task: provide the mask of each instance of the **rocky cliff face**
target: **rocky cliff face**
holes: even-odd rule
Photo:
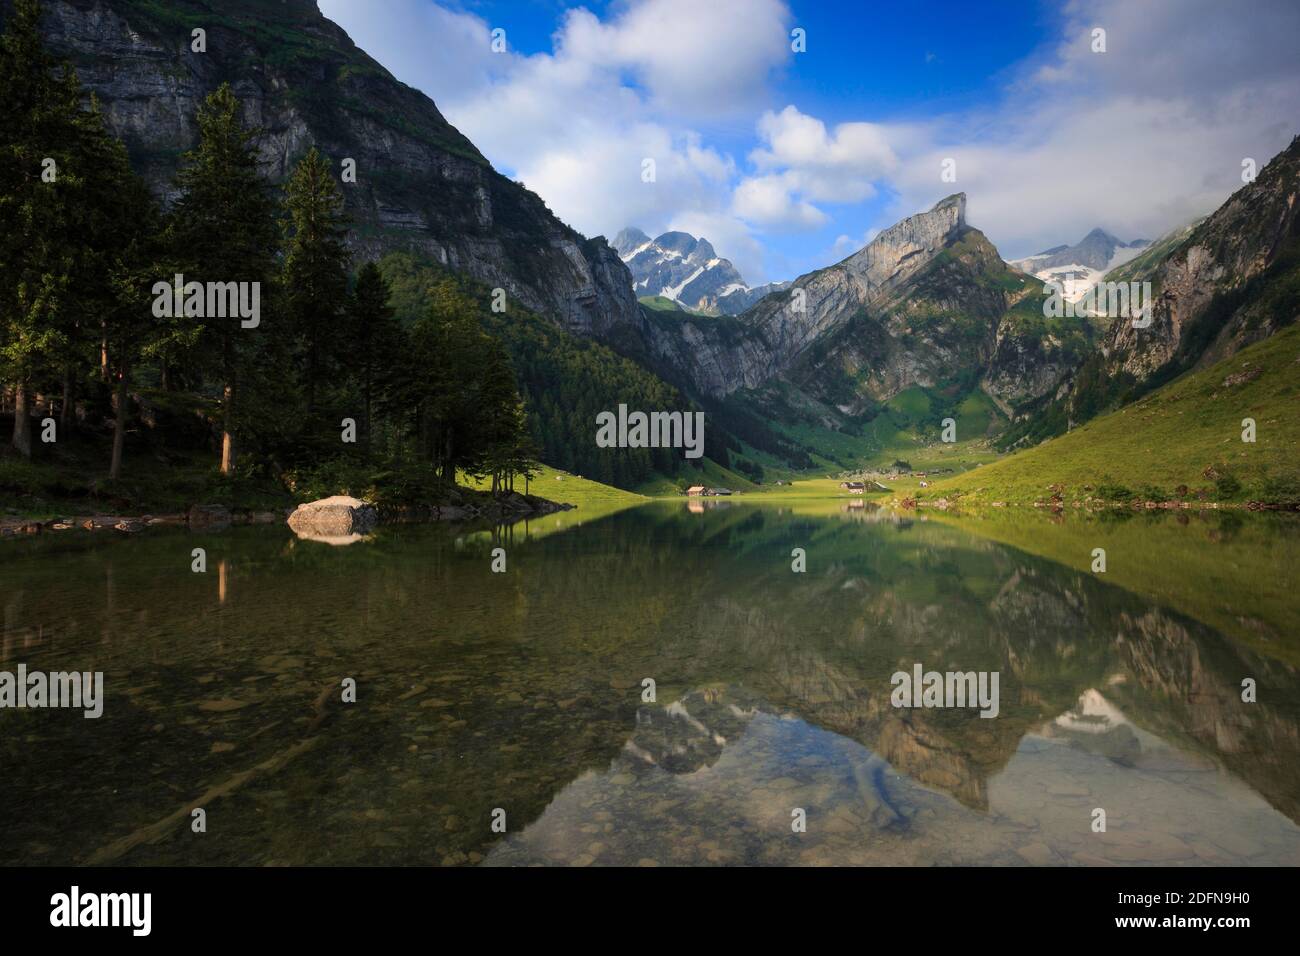
[[[870,244],[837,265],[797,278],[787,292],[764,299],[744,317],[759,329],[774,350],[774,362],[784,367],[819,336],[863,309],[870,309],[927,265],[946,245],[955,240],[965,224],[965,193],[949,196],[928,211],[907,218],[879,234]],[[746,385],[760,384],[747,380]]]
[[[890,283],[867,299],[848,322],[827,335],[796,362],[792,379],[848,414],[857,414],[911,386],[936,387],[960,382],[977,383],[994,354],[1000,320],[1015,297],[1027,291],[1027,280],[1010,272],[982,233],[963,224],[948,235],[947,243],[901,281]],[[908,266],[923,257],[915,256],[905,261]]]
[[[1132,321],[1115,320],[1102,347],[1112,370],[1143,381],[1173,362],[1185,367],[1215,363],[1295,320],[1298,308],[1293,292],[1288,294],[1278,287],[1294,283],[1300,239],[1300,140],[1299,136],[1261,171],[1256,181],[1239,189],[1148,275],[1133,277],[1151,280],[1156,298],[1149,328],[1135,328]]]
[[[1219,209],[1201,221],[1160,239],[1138,258],[1107,273],[1107,282],[1151,282],[1152,301],[1149,326],[1135,328],[1132,316],[1111,319],[1096,349],[1068,363],[1050,401],[1008,436],[1013,441],[1037,440],[1059,432],[1067,422],[1079,423],[1166,382],[1185,371],[1219,362],[1295,321],[1300,311],[1300,144],[1299,137],[1261,171],[1256,181],[1239,189]]]
[[[602,239],[586,239],[556,219],[537,196],[495,172],[474,146],[446,121],[429,98],[397,81],[320,13],[314,0],[166,0],[46,0],[46,35],[52,50],[70,59],[99,100],[111,130],[127,143],[137,167],[165,200],[181,154],[196,142],[195,112],[205,96],[226,80],[242,101],[246,124],[262,129],[259,144],[269,178],[278,181],[313,144],[338,164],[346,157],[356,161],[356,183],[343,185],[357,254],[369,258],[394,249],[414,250],[497,288],[530,309],[555,316],[576,331],[594,334],[641,321],[627,269]],[[192,29],[206,31],[206,52],[192,50]]]
[[[670,314],[650,315],[645,351],[657,368],[675,370],[697,391],[715,397],[762,389],[780,379],[819,404],[850,416],[862,415],[911,386],[983,388],[1006,414],[1050,392],[1093,340],[1085,322],[1046,323],[1042,318],[1041,283],[1007,265],[984,235],[965,222],[965,195],[956,194],[884,231],[863,249],[834,266],[799,277],[786,289],[769,295],[734,320]]]
[[[1084,328],[1042,332],[1020,326],[1009,315],[999,325],[987,370],[981,382],[981,387],[1006,415],[1014,418],[1025,404],[1053,394],[1057,390],[1062,379],[1072,372],[1091,345],[1091,337]]]

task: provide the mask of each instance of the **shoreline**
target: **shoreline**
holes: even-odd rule
[[[135,515],[101,514],[39,519],[10,516],[0,516],[0,539],[24,539],[46,534],[73,531],[99,532],[114,531],[126,535],[134,535],[156,528],[183,528],[192,532],[210,532],[238,526],[281,525],[288,528],[288,519],[297,509],[297,505],[276,510],[232,508],[216,504],[195,504],[187,512]],[[461,524],[490,522],[507,523],[577,509],[576,505],[515,492],[498,499],[453,501],[418,505],[390,505],[374,506],[378,516],[377,526],[435,523]]]

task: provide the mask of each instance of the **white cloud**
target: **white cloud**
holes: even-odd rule
[[[736,188],[733,206],[738,215],[756,223],[798,229],[813,229],[829,221],[830,217],[813,202],[856,203],[875,195],[875,182],[896,168],[899,162],[888,141],[886,127],[866,122],[842,123],[829,133],[824,123],[790,105],[779,112],[767,111],[760,117],[756,129],[763,145],[751,152],[749,158],[758,173],[743,180]]]
[[[320,0],[321,8],[400,79],[427,92],[443,112],[498,168],[538,193],[561,219],[588,235],[610,235],[634,222],[652,234],[686,220],[712,223],[711,238],[724,254],[761,266],[749,230],[729,209],[735,162],[705,143],[694,124],[750,119],[769,91],[771,77],[788,59],[789,12],[783,0],[633,0],[604,20],[583,7],[567,11],[556,31],[551,52],[529,55],[490,52],[490,30],[500,25],[510,45],[510,23],[490,23],[474,15],[447,10],[427,0]],[[642,182],[644,160],[655,162],[655,182]]]
[[[1060,37],[1022,65],[1000,101],[956,114],[909,121],[826,123],[792,105],[769,111],[773,79],[791,59],[788,42],[791,15],[782,0],[625,0],[600,16],[585,9],[570,10],[560,21],[550,53],[491,54],[489,30],[497,24],[423,0],[320,0],[322,9],[400,78],[430,94],[445,114],[500,168],[538,192],[559,216],[587,234],[610,234],[633,223],[653,234],[671,227],[707,236],[753,283],[767,278],[754,230],[796,233],[823,229],[841,213],[834,207],[869,201],[879,190],[892,197],[876,226],[885,226],[957,190],[967,192],[969,217],[1011,258],[1077,239],[1096,225],[1125,238],[1151,237],[1211,210],[1240,185],[1241,159],[1250,156],[1262,164],[1296,135],[1300,96],[1294,38],[1300,34],[1300,7],[1291,0],[1259,0],[1244,8],[1214,0],[1074,0],[1066,5]],[[754,128],[755,146],[740,163],[708,140],[711,131]],[[844,242],[803,253],[836,255],[859,241],[841,227]],[[1091,52],[1091,29],[1107,30],[1107,53]],[[957,160],[956,183],[940,180],[943,158]],[[640,182],[644,158],[656,160],[656,183]]]
[[[798,189],[812,199],[845,202],[857,201],[873,194],[872,182],[897,167],[897,158],[889,144],[885,127],[867,122],[851,122],[838,125],[831,135],[820,120],[802,113],[791,104],[779,113],[765,111],[758,123],[759,135],[766,145],[753,151],[749,158],[759,170],[785,169]]]
[[[559,56],[610,69],[631,71],[649,92],[652,105],[680,116],[731,114],[762,102],[767,76],[790,56],[787,25],[789,12],[780,0],[644,0],[631,4],[617,18],[603,22],[584,8],[570,11],[559,36]]]
[[[735,189],[732,206],[736,214],[747,221],[767,226],[781,227],[794,230],[808,230],[815,229],[829,222],[829,217],[811,204],[795,196],[797,185],[794,176],[781,174],[748,177],[742,180]]]
[[[1125,239],[1152,238],[1213,210],[1241,185],[1241,160],[1253,156],[1261,166],[1298,132],[1300,89],[1292,42],[1300,32],[1300,9],[1291,3],[1258,3],[1246,11],[1209,0],[1128,2],[1105,0],[1086,6],[1070,3],[1063,41],[1029,64],[999,106],[890,130],[890,141],[903,158],[891,181],[898,194],[889,211],[892,218],[908,215],[957,190],[968,193],[968,220],[988,234],[1006,258],[1018,257],[1079,238],[1098,225]],[[1092,28],[1106,28],[1107,53],[1092,53]],[[941,181],[942,161],[949,156],[957,161],[956,183]]]

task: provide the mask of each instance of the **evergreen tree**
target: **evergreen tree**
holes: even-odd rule
[[[130,416],[129,396],[136,364],[149,357],[158,342],[159,325],[152,312],[150,290],[158,278],[161,253],[158,211],[144,183],[131,170],[124,144],[107,136],[96,113],[97,126],[92,132],[104,186],[102,207],[96,221],[90,224],[103,259],[92,274],[96,284],[88,290],[92,304],[103,323],[102,355],[113,388],[114,432],[108,477],[115,480],[120,476],[125,438]]]
[[[239,103],[227,83],[206,98],[198,113],[199,144],[186,154],[176,180],[181,195],[173,211],[170,234],[174,258],[182,267],[188,281],[259,283],[263,308],[269,302],[277,248],[275,205],[259,172],[259,162],[253,142],[257,132],[244,129],[239,120]],[[222,474],[233,474],[236,457],[236,434],[243,424],[239,402],[241,377],[254,369],[259,349],[266,349],[267,324],[245,330],[237,317],[203,316],[197,325],[204,360],[217,371],[221,384]]]
[[[451,281],[442,281],[431,288],[429,312],[411,330],[412,351],[425,377],[422,386],[417,388],[418,402],[419,439],[436,472],[446,481],[454,482],[457,470],[473,461],[473,428],[481,383],[479,378],[488,341],[477,322],[474,303]]]
[[[67,289],[78,262],[86,253],[85,240],[75,229],[73,204],[82,187],[72,157],[79,137],[80,89],[75,73],[66,64],[56,77],[57,61],[44,49],[40,32],[41,5],[35,0],[15,0],[0,45],[0,350],[0,378],[12,384],[16,400],[12,445],[25,458],[32,455],[31,402],[32,388],[67,358],[75,320],[67,302]]]
[[[494,495],[512,489],[515,475],[531,476],[536,470],[532,460],[535,454],[526,412],[517,390],[514,371],[505,348],[497,340],[487,339],[473,431],[473,442],[467,453],[473,459],[465,467],[471,474],[491,478],[491,490]]]
[[[363,446],[365,456],[369,459],[373,450],[373,415],[376,392],[383,389],[400,367],[401,356],[404,352],[404,332],[395,319],[395,310],[390,306],[391,288],[375,262],[367,262],[359,271],[349,303],[348,328],[351,336],[354,368],[361,394]]]
[[[328,161],[313,147],[295,167],[284,189],[284,262],[282,274],[284,320],[298,341],[302,354],[302,375],[308,416],[316,411],[319,387],[333,379],[345,345],[344,312],[347,302],[348,254],[344,243],[347,227],[341,191]]]

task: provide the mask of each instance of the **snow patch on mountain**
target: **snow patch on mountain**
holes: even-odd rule
[[[1046,282],[1055,282],[1061,286],[1065,300],[1076,303],[1110,270],[1134,258],[1150,245],[1150,240],[1140,239],[1125,242],[1098,228],[1093,230],[1078,243],[1072,246],[1057,246],[1034,255],[1014,260],[1010,264]]]
[[[670,231],[652,239],[637,228],[625,228],[610,243],[632,273],[634,290],[638,297],[660,296],[673,300],[687,309],[712,314],[739,314],[768,293],[788,287],[789,282],[771,283],[751,288],[728,259],[719,256],[707,239],[695,237],[681,231]]]

